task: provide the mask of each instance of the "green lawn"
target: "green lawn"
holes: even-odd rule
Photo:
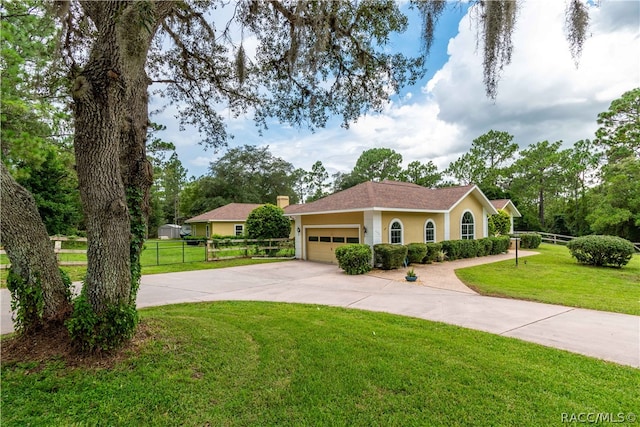
[[[547,244],[542,244],[537,250],[540,255],[521,258],[517,268],[513,260],[456,270],[456,274],[466,284],[483,295],[490,295],[537,301],[568,306],[631,314],[640,315],[640,256],[636,255],[629,264],[620,269],[585,266],[577,264],[566,247]]]
[[[198,246],[184,245],[184,254],[181,241],[151,240],[146,242],[141,256],[142,274],[153,274],[197,270],[221,268],[279,261],[283,260],[265,258],[261,259],[240,258],[215,261],[208,262],[204,261],[204,246]],[[86,273],[86,266],[63,266],[62,269],[68,274],[72,281],[82,281]],[[67,261],[86,261],[86,254],[60,254],[60,259]],[[6,287],[6,270],[0,270],[0,287]],[[5,255],[0,255],[0,264],[8,264],[9,262]],[[86,249],[86,245],[82,247],[76,241],[73,249]]]
[[[159,307],[142,310],[141,314],[154,336],[137,352],[110,369],[65,368],[62,361],[52,361],[45,366],[23,363],[2,366],[2,426],[45,425],[193,426],[212,425],[414,426],[431,425],[523,426],[560,425],[563,414],[594,413],[637,413],[640,396],[640,370],[495,335],[407,317],[322,306],[247,302],[219,302]]]

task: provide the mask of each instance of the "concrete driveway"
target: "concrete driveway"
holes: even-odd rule
[[[180,303],[225,300],[245,300],[319,304],[392,313],[452,324],[533,342],[635,367],[640,369],[640,317],[509,299],[480,296],[457,282],[453,270],[475,262],[499,261],[510,255],[440,264],[440,281],[434,273],[422,284],[409,284],[392,276],[372,275],[348,276],[335,266],[297,260],[288,262],[219,269],[143,276],[137,306],[144,307]],[[5,289],[1,289],[1,330],[3,334],[13,330],[9,309],[9,292]]]

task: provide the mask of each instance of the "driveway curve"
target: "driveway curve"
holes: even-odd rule
[[[402,272],[386,272],[355,276],[346,275],[334,265],[323,264],[297,260],[286,262],[217,269],[143,276],[138,298],[138,308],[179,303],[230,300],[243,300],[318,304],[392,313],[447,323],[541,344],[621,364],[640,368],[640,316],[627,315],[510,299],[481,296],[467,288],[455,276],[454,270],[466,266],[512,258],[513,254],[449,262],[431,267],[427,280],[416,285],[401,280]],[[1,301],[0,326],[3,334],[14,330],[10,315],[9,291],[2,289],[0,293]]]

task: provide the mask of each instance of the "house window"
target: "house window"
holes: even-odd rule
[[[205,237],[208,238],[210,237],[210,227],[208,223],[206,226]]]
[[[244,233],[244,225],[242,224],[236,224],[235,227],[235,236],[242,236]]]
[[[474,239],[474,220],[473,216],[471,212],[468,211],[463,214],[461,222],[461,239]]]
[[[402,225],[400,221],[398,220],[394,220],[391,222],[390,231],[390,236],[389,240],[391,244],[402,244]]]
[[[435,242],[435,225],[433,221],[429,219],[426,223],[425,228],[425,241],[426,243]]]

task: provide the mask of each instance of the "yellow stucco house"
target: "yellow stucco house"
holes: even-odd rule
[[[186,220],[185,223],[190,225],[191,229],[190,236],[197,237],[208,238],[214,235],[227,236],[239,236],[244,235],[246,219],[253,210],[265,204],[241,203],[231,203]],[[289,196],[278,196],[276,202],[278,207],[285,208],[289,203]]]
[[[336,263],[334,252],[336,247],[350,243],[363,243],[372,246],[378,243],[389,243],[406,244],[416,242],[435,242],[460,239],[478,239],[488,236],[488,215],[497,214],[497,209],[476,185],[431,189],[409,183],[390,181],[377,182],[369,181],[310,203],[286,206],[285,212],[294,222],[296,257],[301,259]]]
[[[520,213],[510,199],[499,199],[497,200],[491,200],[492,204],[496,210],[503,210],[509,214],[510,218],[510,229],[509,233],[512,234],[514,233],[514,217],[521,217]]]

